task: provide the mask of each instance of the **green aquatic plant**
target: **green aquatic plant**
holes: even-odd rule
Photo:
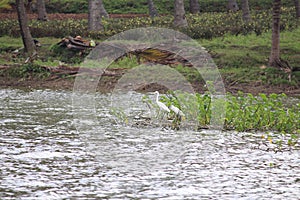
[[[123,110],[117,108],[114,108],[110,109],[110,111],[111,115],[115,116],[119,122],[123,123],[127,125],[129,124],[128,116],[126,114]]]
[[[259,94],[258,96],[254,96],[251,94],[246,94],[240,93],[236,96],[228,95],[228,99],[226,112],[225,127],[227,129],[233,129],[239,131],[259,130],[262,131],[271,130],[283,133],[288,133],[292,134],[299,130],[299,121],[300,117],[299,110],[299,103],[294,105],[288,105],[284,103],[288,101],[286,94],[271,94],[268,96],[265,94]]]
[[[266,141],[277,145],[278,150],[284,145],[294,146],[298,144],[300,136],[300,125],[299,121],[300,117],[300,104],[298,99],[291,99],[284,94],[269,94],[271,95],[261,94],[255,96],[251,94],[247,94],[240,92],[236,95],[228,94],[217,98],[209,92],[202,94],[192,94],[184,92],[174,91],[168,91],[165,95],[161,95],[160,100],[162,102],[169,107],[173,105],[179,108],[184,114],[184,118],[171,111],[168,115],[167,122],[169,127],[176,129],[180,129],[183,123],[192,122],[187,124],[196,124],[198,129],[206,128],[211,126],[212,120],[213,109],[220,105],[224,106],[226,114],[222,116],[221,112],[217,122],[224,122],[223,130],[234,130],[240,132],[250,131],[257,132],[265,132],[266,136],[262,135],[262,139],[266,139]],[[146,104],[150,111],[155,111],[157,114],[159,109],[155,102],[149,95],[144,95],[141,101]],[[116,111],[116,110],[112,112],[123,122],[128,123],[128,118],[124,112]],[[153,120],[160,120],[162,116],[156,115]],[[278,138],[273,136],[284,136],[286,139]]]
[[[295,135],[299,135],[300,129],[300,125],[299,121],[300,117],[300,106],[299,101],[290,105],[288,97],[284,94],[269,94],[271,95],[261,94],[255,96],[251,94],[245,94],[240,91],[237,95],[227,94],[226,97],[218,98],[213,104],[225,104],[226,114],[223,119],[217,119],[224,121],[223,129],[228,130],[235,130],[240,132],[245,131],[274,131],[279,133]],[[212,96],[208,91],[204,94],[195,94],[197,107],[197,120],[201,128],[210,125],[212,117]],[[167,105],[175,104],[177,107],[182,108],[185,113],[187,113],[187,117],[189,120],[189,111],[185,108],[195,109],[194,102],[181,100],[179,101],[172,91],[168,93],[171,94],[171,98],[162,97],[162,101]],[[191,104],[190,106],[186,104]]]

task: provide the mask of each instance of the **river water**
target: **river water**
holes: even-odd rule
[[[173,131],[159,126],[135,126],[117,123],[109,110],[108,106],[97,106],[97,118],[102,123],[96,124],[86,122],[85,128],[79,129],[73,116],[72,101],[72,92],[43,90],[25,91],[14,89],[0,89],[0,199],[300,199],[300,165],[299,150],[287,148],[278,151],[277,146],[261,138],[262,133],[246,133],[224,132],[213,130],[194,131],[190,130]],[[108,95],[97,94],[95,98],[101,102],[108,102]],[[129,94],[138,96],[141,94]]]

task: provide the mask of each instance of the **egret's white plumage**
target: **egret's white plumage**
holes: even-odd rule
[[[172,110],[176,115],[179,115],[183,117],[185,116],[183,112],[178,108],[175,106],[172,105],[169,107],[171,111]]]
[[[156,90],[154,94],[158,95],[156,97],[156,102],[157,104],[160,108],[161,109],[169,113],[170,111],[170,109],[163,103],[159,101],[159,92],[157,91]]]

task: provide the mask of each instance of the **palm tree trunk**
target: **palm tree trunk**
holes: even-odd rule
[[[299,0],[294,0],[296,12],[296,16],[299,20],[300,16],[300,9]]]
[[[24,45],[24,49],[27,54],[28,52],[28,55],[32,55],[35,51],[35,46],[28,24],[28,18],[26,14],[24,3],[24,0],[16,0],[17,11],[19,24],[21,32],[22,40]]]
[[[45,1],[43,0],[37,0],[37,8],[38,18],[36,19],[43,21],[47,21],[48,19],[45,5]]]
[[[158,14],[158,13],[155,7],[153,0],[148,0],[148,4],[149,12],[150,17],[153,18],[159,15]]]
[[[175,4],[174,9],[175,10],[174,15],[174,26],[177,27],[187,27],[188,25],[185,15],[184,2],[183,0],[175,0]]]
[[[190,11],[192,14],[196,14],[200,13],[200,8],[199,1],[197,0],[191,0],[189,1],[190,7]]]
[[[239,10],[238,4],[237,4],[236,0],[228,0],[228,10],[235,12]]]
[[[248,0],[242,0],[242,7],[243,17],[243,21],[247,23],[251,21],[251,16],[249,6]]]
[[[92,31],[99,31],[103,30],[102,19],[100,8],[102,1],[100,0],[89,0],[89,5],[88,22],[88,29]]]
[[[281,4],[281,0],[274,0],[273,3],[273,19],[272,38],[272,44],[270,57],[269,61],[269,65],[277,68],[280,63],[280,14]]]
[[[108,18],[109,18],[109,16],[105,8],[102,0],[99,0],[99,8],[101,17]]]

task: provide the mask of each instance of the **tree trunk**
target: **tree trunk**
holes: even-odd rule
[[[33,3],[32,0],[29,0],[25,1],[25,11],[28,13],[33,13],[32,6]]]
[[[108,17],[108,15],[101,0],[89,0],[88,9],[88,29],[94,31],[99,31],[103,30],[102,19],[102,17]]]
[[[280,14],[281,4],[281,0],[273,0],[273,19],[272,38],[272,43],[271,52],[269,60],[269,65],[277,68],[280,62],[280,46],[279,48],[280,42]]]
[[[175,0],[175,4],[174,9],[175,10],[174,15],[174,26],[179,27],[187,27],[188,25],[185,15],[184,2],[183,0]]]
[[[45,5],[45,1],[43,0],[37,0],[37,8],[38,18],[36,19],[43,21],[47,21],[48,19]]]
[[[228,10],[235,12],[239,10],[238,4],[237,4],[236,0],[228,0]]]
[[[24,0],[16,0],[16,2],[18,18],[20,29],[25,52],[31,55],[35,52],[35,45],[31,34],[29,29],[28,22],[28,18],[26,14],[24,3]]]
[[[158,14],[158,13],[153,2],[153,0],[148,0],[149,14],[151,18],[153,18],[159,15]]]
[[[296,16],[299,20],[300,16],[300,9],[299,0],[294,0],[296,12]]]
[[[243,21],[247,23],[251,21],[251,17],[250,12],[248,0],[242,0],[242,7],[243,17]]]
[[[199,2],[198,0],[191,0],[189,1],[190,5],[190,11],[192,14],[196,14],[200,13],[200,9]]]
[[[99,2],[99,4],[100,16],[105,18],[109,18],[109,16],[105,8],[102,0],[98,0]]]

